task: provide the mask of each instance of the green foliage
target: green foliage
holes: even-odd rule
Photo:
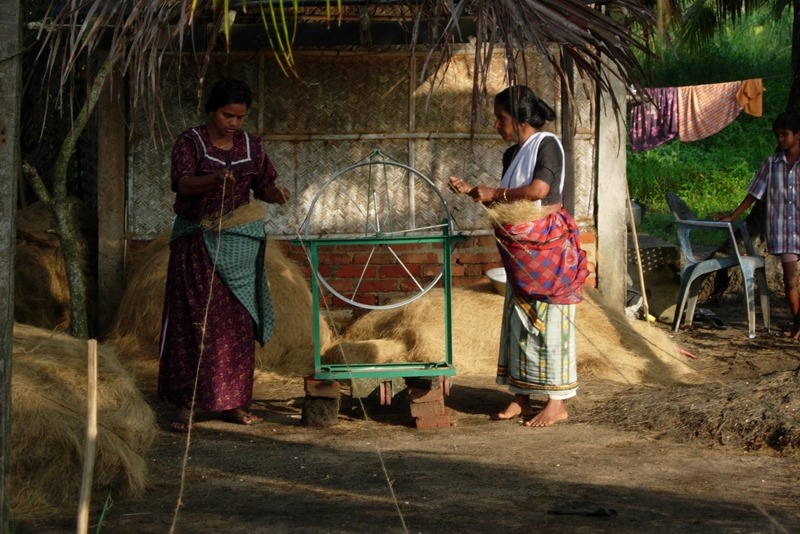
[[[95,534],[100,534],[102,530],[103,524],[106,516],[108,512],[111,508],[113,504],[113,501],[110,492],[104,502],[102,510],[95,529]]]
[[[650,86],[659,87],[715,83],[762,77],[765,89],[763,117],[754,117],[743,113],[729,126],[709,138],[689,143],[676,140],[651,150],[635,153],[628,152],[627,173],[631,193],[645,208],[640,231],[674,242],[675,236],[665,198],[666,191],[673,191],[683,198],[699,217],[709,217],[716,213],[733,211],[746,194],[746,188],[753,174],[768,154],[776,148],[771,126],[775,116],[786,108],[791,80],[791,17],[782,17],[776,22],[766,10],[730,25],[701,50],[673,49],[660,51],[660,62],[646,65],[653,81]]]

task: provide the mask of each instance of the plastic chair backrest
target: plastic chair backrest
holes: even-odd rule
[[[684,201],[674,193],[670,191],[666,193],[666,200],[673,216],[676,220],[683,221],[697,220],[697,217]]]
[[[694,213],[683,200],[671,191],[666,194],[667,203],[676,222],[676,227],[679,243],[686,260],[691,263],[696,263],[710,259],[710,257],[698,256],[695,252],[690,235],[692,230],[700,230],[714,228],[727,232],[727,238],[729,246],[729,254],[739,259],[741,254],[735,234],[737,231],[740,235],[745,249],[745,255],[756,256],[755,252],[744,222],[723,222],[699,221]]]

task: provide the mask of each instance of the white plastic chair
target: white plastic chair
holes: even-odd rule
[[[766,281],[765,260],[763,256],[756,255],[744,222],[703,221],[698,219],[685,202],[672,192],[667,192],[666,199],[675,221],[679,243],[684,258],[684,262],[681,272],[681,281],[673,324],[673,332],[678,332],[685,307],[686,313],[685,325],[691,325],[695,310],[699,293],[703,278],[714,272],[734,268],[740,269],[743,276],[747,313],[749,338],[754,338],[756,325],[755,312],[755,282],[757,278],[763,322],[766,329],[770,330],[769,293]],[[728,256],[699,257],[694,250],[690,238],[691,230],[718,230],[726,233],[731,252]],[[735,234],[738,230],[741,236],[745,251],[740,253]]]

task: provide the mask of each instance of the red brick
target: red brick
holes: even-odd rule
[[[405,264],[405,266],[395,265],[385,265],[378,267],[378,272],[377,276],[381,278],[406,278],[410,275],[406,271],[407,268],[412,276],[420,276],[422,269],[420,265],[416,264]]]
[[[451,422],[450,411],[446,409],[446,414],[439,416],[423,417],[415,419],[415,427],[418,429],[447,428],[450,426]]]
[[[410,263],[415,264],[434,263],[441,262],[441,255],[433,252],[427,253],[404,253],[399,255],[401,261],[406,264]]]
[[[371,255],[370,252],[354,252],[352,255],[352,263],[364,265],[368,260],[370,264],[380,265],[383,264],[390,264],[396,262],[396,260],[392,254],[383,249],[376,249]]]
[[[363,277],[366,278],[374,278],[377,272],[376,267],[360,265],[345,265],[343,266],[335,265],[330,268],[331,275],[340,278],[352,278],[359,279]]]
[[[285,254],[293,257],[299,254],[305,257],[305,252],[303,247],[299,245],[295,245],[290,242],[292,241],[287,241],[279,240],[281,241],[276,241],[279,247]]]
[[[311,376],[304,377],[305,393],[310,396],[324,398],[338,398],[340,395],[340,383],[335,380],[320,380],[316,379]]]
[[[438,274],[442,269],[442,265],[441,264],[437,265],[420,265],[420,275],[428,278],[432,278]],[[453,272],[451,268],[450,272],[450,276],[453,276]]]
[[[422,387],[408,386],[406,389],[407,394],[410,402],[414,403],[419,402],[423,403],[427,402],[438,401],[443,402],[444,398],[444,391],[441,387],[429,389]]]
[[[465,275],[467,276],[480,277],[484,276],[484,272],[485,270],[483,264],[471,264],[465,266]]]
[[[491,247],[496,249],[496,241],[495,236],[492,235],[488,236],[476,236],[474,244],[478,247],[487,247],[487,248]]]
[[[361,294],[375,293],[380,291],[380,281],[372,279],[365,279],[360,281],[358,280],[353,280],[354,286],[358,285],[358,293]]]
[[[497,258],[498,258],[496,250],[491,252],[464,252],[458,255],[457,260],[456,258],[457,263],[466,264],[484,264],[497,262]]]
[[[359,293],[381,293],[389,291],[399,291],[399,286],[398,281],[394,279],[373,279],[369,280],[363,280],[359,286]]]
[[[345,295],[352,292],[355,285],[355,280],[348,278],[341,278],[325,277],[326,280],[331,287],[335,290]]]
[[[411,413],[412,417],[419,418],[426,418],[440,416],[449,414],[449,412],[445,406],[443,401],[435,401],[431,402],[415,402],[410,404]]]
[[[458,276],[460,277],[465,275],[465,267],[462,265],[455,264],[450,267],[451,276]]]
[[[580,235],[579,239],[581,244],[591,244],[596,242],[596,236],[594,232],[581,232]]]
[[[350,263],[350,255],[346,253],[328,252],[320,252],[318,255],[318,261],[320,265],[326,264],[329,265],[345,265]]]
[[[404,280],[398,280],[398,285],[397,289],[401,292],[411,294],[420,292],[419,286],[414,281],[410,279]],[[428,285],[422,281],[418,281],[423,288]]]

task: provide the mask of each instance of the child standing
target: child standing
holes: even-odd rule
[[[794,112],[786,111],[777,116],[772,126],[777,142],[777,150],[764,161],[747,188],[747,195],[731,215],[718,218],[723,221],[734,221],[757,200],[766,200],[767,222],[766,226],[767,246],[769,254],[780,256],[783,271],[783,281],[785,294],[793,320],[790,331],[784,332],[785,336],[800,340],[800,297],[798,297],[798,259],[800,255],[800,166],[797,162],[800,158],[800,115]]]

